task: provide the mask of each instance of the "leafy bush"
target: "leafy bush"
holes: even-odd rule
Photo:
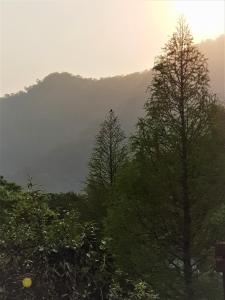
[[[76,211],[72,210],[62,214],[49,208],[47,195],[37,192],[31,192],[27,193],[19,189],[14,196],[15,201],[14,204],[4,211],[6,221],[0,225],[0,266],[1,270],[0,283],[0,293],[1,299],[19,300],[30,299],[104,299],[154,299],[149,292],[147,287],[143,282],[136,285],[126,278],[125,274],[117,271],[115,266],[113,257],[107,247],[107,242],[100,239],[98,231],[93,225],[89,223],[82,225],[78,222],[78,215]],[[28,288],[23,287],[22,282],[24,278],[30,278],[33,284]],[[1,202],[3,197],[7,203],[7,192],[1,194]]]

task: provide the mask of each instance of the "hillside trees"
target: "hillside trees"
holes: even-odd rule
[[[224,199],[223,192],[225,179],[224,136],[224,109],[216,105],[215,97],[210,94],[207,62],[205,58],[194,45],[190,31],[184,20],[180,19],[178,23],[177,30],[166,45],[162,55],[158,57],[155,63],[152,83],[149,88],[149,98],[145,105],[146,116],[138,121],[138,132],[133,139],[134,153],[135,157],[124,170],[117,188],[116,202],[109,215],[107,232],[114,238],[114,245],[118,252],[119,261],[127,268],[141,272],[154,284],[162,299],[204,299],[209,291],[202,295],[200,273],[210,269],[210,252],[215,240],[211,237],[209,223],[215,211],[221,204]]]
[[[88,197],[88,202],[89,208],[92,207],[93,216],[96,220],[96,221],[101,223],[101,221],[106,214],[107,200],[109,201],[110,194],[112,191],[116,178],[118,172],[124,163],[127,153],[127,149],[125,143],[125,135],[120,125],[118,118],[115,114],[113,110],[111,109],[106,116],[104,122],[100,125],[100,129],[96,137],[96,144],[89,162],[89,173],[88,175],[86,189]]]

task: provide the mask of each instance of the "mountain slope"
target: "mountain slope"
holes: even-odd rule
[[[67,73],[55,73],[48,76],[42,81],[22,92],[3,98],[0,103],[1,130],[0,165],[0,173],[7,177],[22,184],[29,174],[33,176],[35,182],[45,185],[50,190],[59,190],[78,189],[85,173],[85,167],[99,123],[102,121],[107,111],[112,108],[118,113],[126,131],[129,131],[136,121],[137,116],[140,115],[145,96],[145,91],[150,80],[151,72],[143,72],[121,77],[108,78],[99,80],[85,79],[73,76]]]
[[[0,100],[0,174],[23,185],[26,181],[29,174],[33,177],[34,182],[51,191],[65,191],[72,190],[79,191],[87,171],[87,163],[99,124],[103,120],[106,113],[111,108],[116,111],[127,134],[132,130],[139,116],[143,113],[142,108],[146,98],[146,89],[151,79],[151,70],[146,72],[97,80],[83,78],[66,73],[52,73],[23,92],[6,96]],[[210,74],[212,78],[212,88],[222,97],[224,93],[224,35],[214,41],[207,41],[199,45],[200,49],[209,59]]]

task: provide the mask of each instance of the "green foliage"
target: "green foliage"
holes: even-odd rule
[[[126,284],[126,288],[123,290],[121,287],[121,285],[114,281],[111,286],[109,297],[110,300],[155,300],[159,299],[158,297],[152,290],[145,282],[141,281],[133,285],[131,282],[127,281]],[[132,286],[132,291],[129,290],[131,289],[127,286]]]
[[[99,235],[93,224],[79,224],[77,211],[66,205],[66,203],[62,214],[58,211],[57,206],[54,210],[49,207],[49,195],[34,191],[26,192],[19,188],[14,198],[15,204],[7,211],[5,221],[0,227],[0,266],[1,270],[0,285],[1,299],[82,299],[155,299],[150,296],[149,288],[145,283],[136,285],[127,279],[125,274],[117,271],[112,254],[108,249],[106,241],[99,239]],[[32,279],[32,284],[30,288],[24,288],[21,281],[27,277]],[[15,185],[5,184],[4,196],[13,190]]]
[[[86,227],[77,240],[69,240],[57,244],[53,242],[46,245],[41,244],[25,255],[23,254],[19,255],[13,265],[10,261],[10,268],[5,269],[10,271],[3,287],[6,291],[6,295],[11,299],[23,299],[28,291],[21,288],[21,278],[27,277],[31,277],[33,281],[33,285],[28,292],[35,299],[101,299],[101,294],[105,296],[108,293],[113,272],[113,266],[110,255],[107,254],[103,243],[99,242],[96,238],[94,231],[92,227]]]
[[[47,194],[47,202],[50,209],[59,214],[62,218],[71,211],[76,211],[78,212],[77,216],[78,220],[80,223],[84,223],[94,219],[90,216],[89,210],[90,212],[90,208],[88,205],[86,196],[82,194],[77,194],[73,192],[68,192],[66,193],[51,193]]]
[[[22,195],[20,187],[14,183],[10,183],[5,180],[1,175],[0,178],[0,224],[5,222],[5,219],[7,215],[8,210],[12,209],[12,208],[21,196]]]

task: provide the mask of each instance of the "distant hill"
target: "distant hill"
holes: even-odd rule
[[[151,70],[143,72],[109,78],[104,78],[99,80],[83,78],[66,73],[52,73],[42,80],[20,92],[0,98],[0,173],[8,179],[15,181],[21,185],[27,181],[28,175],[32,176],[35,183],[50,191],[79,191],[81,187],[87,172],[87,163],[100,122],[104,119],[106,113],[110,108],[115,109],[128,136],[133,129],[138,117],[143,114],[143,105],[146,100],[146,90],[151,80]],[[224,46],[225,36],[221,36],[216,40],[209,40],[200,44],[199,48],[209,59],[209,67],[212,80],[212,89],[220,95],[221,99],[224,99]]]
[[[207,40],[201,43],[199,46],[200,51],[205,54],[205,55],[208,59],[209,68],[210,72],[210,76],[212,88],[217,94],[222,101],[224,101],[225,95],[225,35],[222,35],[215,40]]]

